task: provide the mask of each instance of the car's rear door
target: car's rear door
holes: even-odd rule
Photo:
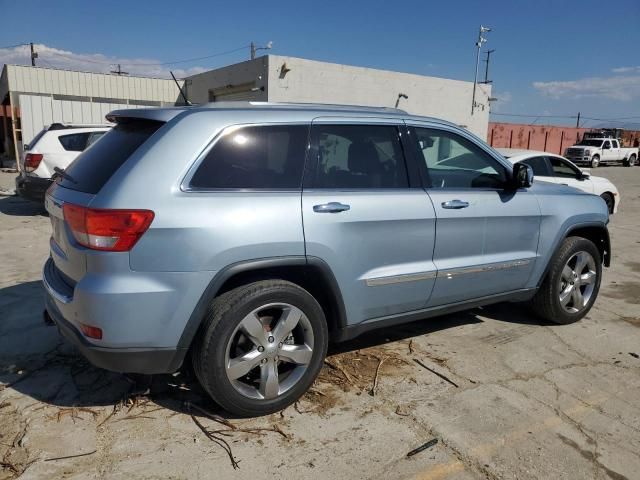
[[[349,323],[353,324],[375,318],[424,308],[435,282],[436,270],[432,259],[435,234],[435,214],[430,200],[421,187],[417,173],[408,172],[401,141],[404,126],[400,120],[379,118],[332,118],[315,118],[311,130],[311,145],[303,187],[302,206],[306,251],[307,257],[316,257],[327,263],[335,276],[344,299]]]
[[[540,209],[535,195],[526,189],[511,190],[505,188],[510,169],[469,134],[453,127],[416,121],[410,121],[411,135],[415,137],[416,155],[421,158],[427,191],[434,205],[436,216],[436,239],[433,258],[438,274],[428,306],[437,306],[516,291],[525,288],[536,260],[540,220]]]

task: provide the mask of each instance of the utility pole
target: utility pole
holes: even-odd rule
[[[269,50],[273,47],[273,43],[274,42],[270,41],[263,47],[259,47],[252,41],[250,45],[251,53],[251,60],[255,59],[256,57],[256,52],[259,50]]]
[[[121,66],[120,64],[117,64],[117,70],[114,70],[110,71],[110,73],[118,75],[128,75],[129,73],[130,72],[122,71]]]
[[[38,53],[34,51],[34,44],[32,43],[30,43],[30,48],[31,66],[35,67],[36,66],[35,59],[38,58]]]
[[[580,112],[578,112],[576,126],[576,128],[580,128],[580,114],[581,116]]]
[[[477,85],[477,81],[479,65],[479,61],[480,51],[483,43],[487,41],[482,35],[483,33],[491,31],[491,28],[480,25],[478,40],[476,43],[477,50],[476,57],[476,63],[473,90],[472,98],[471,115],[473,115],[475,110],[475,98]]]
[[[484,61],[486,64],[484,84],[488,84],[493,82],[488,80],[489,66],[490,60],[490,56],[494,51],[495,53],[495,49],[491,49],[493,50],[488,50],[486,53],[487,57]]]

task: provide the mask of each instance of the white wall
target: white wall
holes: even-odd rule
[[[267,57],[260,57],[256,59],[205,72],[189,77],[185,80],[187,91],[187,95],[190,101],[197,104],[209,103],[209,90],[214,89],[222,89],[227,86],[232,88],[237,85],[254,84],[255,88],[264,87],[264,91],[260,90],[256,91],[252,98],[257,101],[267,101],[267,84],[268,80],[267,69]]]
[[[49,96],[41,96],[20,94],[19,99],[21,110],[22,144],[29,143],[44,126],[54,123],[99,124],[106,124],[105,115],[114,110],[122,109],[145,108],[144,106],[106,103],[94,103],[81,101],[55,100]],[[24,145],[19,145],[20,149]]]
[[[487,134],[489,117],[488,98],[490,94],[490,85],[479,85],[476,94],[476,102],[481,105],[471,117],[471,104],[473,83],[447,79],[315,61],[292,57],[268,55],[268,100],[275,102],[301,102],[347,104],[357,105],[394,107],[399,93],[407,94],[409,99],[401,99],[398,107],[412,114],[437,117],[464,126],[484,140]],[[282,75],[283,63],[290,71]]]

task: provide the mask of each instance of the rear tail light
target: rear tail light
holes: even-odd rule
[[[43,154],[33,153],[26,153],[25,158],[24,167],[26,172],[32,172],[36,170],[41,162],[43,158]]]
[[[76,241],[80,244],[90,249],[108,251],[129,251],[146,231],[149,227],[154,217],[154,212],[149,210],[99,209],[94,209],[72,204],[64,204],[63,208],[64,218],[71,230]]]

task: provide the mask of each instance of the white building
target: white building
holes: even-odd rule
[[[398,101],[398,107],[414,114],[441,118],[463,126],[482,138],[486,138],[489,118],[489,100],[491,89],[490,85],[479,84],[476,93],[476,110],[471,116],[473,82],[469,82],[308,60],[294,57],[268,55],[262,57],[195,75],[186,79],[187,96],[194,103],[237,100],[325,103],[394,107]]]
[[[181,97],[176,83],[172,80],[74,71],[37,67],[13,65],[5,65],[0,76],[0,95],[1,113],[0,138],[3,143],[5,154],[16,159],[21,153],[24,143],[28,143],[45,125],[58,122],[63,123],[106,124],[105,115],[114,109],[162,106],[174,106]]]

